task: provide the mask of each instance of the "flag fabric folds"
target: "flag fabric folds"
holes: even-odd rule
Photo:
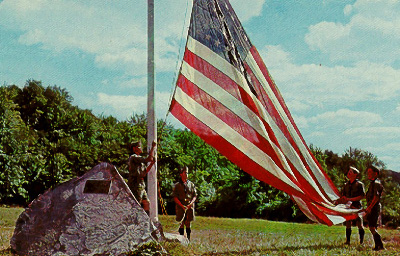
[[[255,47],[251,43],[228,0],[194,0],[185,53],[169,111],[189,129],[243,170],[256,178],[269,184],[289,194],[299,207],[311,220],[328,225],[337,224],[357,217],[358,210],[349,209],[344,205],[336,205],[332,202],[340,197],[338,190],[323,170],[307,146],[298,129],[280,93]]]

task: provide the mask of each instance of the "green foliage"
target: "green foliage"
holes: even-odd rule
[[[383,215],[383,222],[387,226],[392,228],[396,228],[400,226],[400,202],[399,198],[400,192],[400,184],[392,179],[391,177],[384,178],[385,182],[383,183],[384,187],[384,194],[382,199]],[[386,177],[387,173],[385,172],[383,172],[382,176]]]
[[[27,190],[23,187],[27,182],[24,176],[24,170],[21,164],[26,162],[29,158],[27,152],[29,141],[29,130],[21,118],[20,112],[18,110],[18,105],[13,102],[13,101],[18,90],[14,87],[10,87],[9,91],[6,88],[0,87],[0,164],[1,168],[0,177],[0,200],[6,202],[11,202],[13,197],[22,197],[23,199],[27,197]]]
[[[113,117],[97,117],[87,110],[82,110],[71,104],[72,98],[65,90],[55,86],[43,87],[40,81],[31,80],[26,83],[25,87],[21,89],[16,86],[0,86],[0,186],[0,203],[7,203],[26,204],[50,187],[82,174],[100,162],[104,161],[109,162],[117,166],[126,166],[126,160],[129,151],[126,146],[131,138],[137,135],[133,126],[126,122],[120,122]]]

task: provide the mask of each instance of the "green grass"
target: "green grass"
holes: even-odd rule
[[[365,241],[363,245],[358,245],[358,230],[353,226],[352,242],[351,246],[344,246],[345,236],[345,227],[340,225],[330,227],[317,224],[304,224],[280,222],[252,219],[238,219],[197,217],[192,227],[192,237],[190,245],[186,247],[174,244],[167,243],[163,243],[164,248],[174,256],[187,255],[400,255],[400,234],[398,230],[379,229],[385,244],[386,250],[377,253],[370,250],[374,246],[371,233],[366,229]],[[174,221],[174,216],[159,216],[165,232],[177,233],[178,226]]]
[[[15,223],[19,215],[23,210],[23,208],[18,208],[0,207],[0,255],[12,255],[9,248],[9,243],[14,231]]]
[[[315,224],[304,224],[280,222],[252,219],[237,219],[202,217],[196,217],[192,227],[192,237],[191,242],[187,247],[175,243],[161,242],[162,246],[173,256],[201,255],[205,256],[218,255],[321,255],[400,255],[400,234],[399,230],[379,229],[385,244],[386,250],[376,253],[371,250],[373,243],[371,233],[366,229],[366,236],[364,245],[359,245],[357,228],[353,227],[352,242],[351,247],[343,244],[345,237],[345,227],[340,225],[331,227]],[[16,220],[23,209],[19,208],[10,208],[0,207],[0,255],[12,255],[9,245],[13,232]],[[174,216],[160,216],[159,218],[165,232],[177,233],[178,225],[174,220]]]

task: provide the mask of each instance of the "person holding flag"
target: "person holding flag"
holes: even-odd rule
[[[369,166],[367,169],[367,173],[370,184],[366,196],[367,203],[367,207],[365,211],[368,224],[370,230],[373,236],[375,244],[374,250],[376,251],[384,249],[383,243],[381,237],[377,231],[378,221],[379,216],[381,212],[381,206],[380,199],[382,195],[383,191],[383,186],[381,182],[378,178],[380,172],[379,169],[373,166]]]
[[[346,203],[350,202],[350,207],[354,209],[361,209],[362,207],[360,200],[365,198],[365,193],[364,184],[358,180],[358,176],[360,173],[360,171],[354,167],[351,166],[347,173],[348,182],[345,184],[341,194],[343,196],[335,203]],[[359,233],[360,244],[362,244],[364,240],[364,235],[365,233],[361,217],[357,217],[355,220],[357,227],[358,225]],[[345,222],[346,226],[346,240],[345,244],[350,246],[350,239],[352,231],[351,229],[353,220],[349,220]]]

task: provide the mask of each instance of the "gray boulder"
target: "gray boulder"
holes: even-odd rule
[[[148,216],[138,203],[121,176],[113,165],[106,163],[101,163],[82,176],[59,185],[47,191],[32,202],[19,217],[11,242],[11,247],[20,255],[119,255],[133,251],[140,246],[154,240],[152,233],[157,230]]]

